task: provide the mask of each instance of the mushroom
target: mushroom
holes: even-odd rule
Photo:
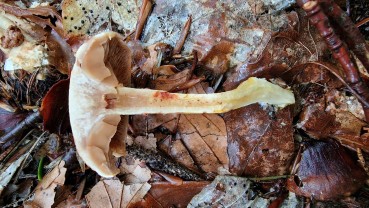
[[[81,46],[76,53],[76,60],[70,77],[69,104],[70,119],[75,143],[78,153],[88,166],[104,177],[111,177],[120,172],[113,162],[113,156],[124,156],[125,146],[124,140],[126,133],[127,118],[121,115],[150,114],[159,113],[163,114],[172,113],[222,113],[254,103],[259,102],[268,103],[282,107],[295,102],[293,94],[290,90],[284,89],[263,79],[250,78],[231,91],[212,94],[188,94],[170,93],[165,91],[146,89],[138,89],[130,88],[131,52],[124,42],[122,37],[117,33],[111,32],[104,32],[93,37]]]

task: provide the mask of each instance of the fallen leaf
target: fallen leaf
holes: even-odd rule
[[[149,134],[146,136],[139,136],[133,139],[131,137],[127,136],[127,141],[125,142],[129,145],[135,144],[136,145],[149,150],[156,151],[156,146],[157,140],[154,135],[155,134]],[[128,141],[129,138],[133,140],[132,141]]]
[[[64,0],[61,5],[62,9],[62,18],[64,29],[66,32],[74,36],[90,34],[97,32],[113,22],[118,25],[118,29],[124,36],[133,31],[136,25],[139,14],[139,8],[142,2],[137,0],[121,1],[116,0],[108,1],[93,1],[93,2],[86,0]]]
[[[136,203],[134,207],[186,207],[194,196],[200,192],[205,186],[209,184],[209,182],[203,181],[197,182],[191,181],[187,181],[180,184],[174,184],[166,182],[156,182],[151,184],[151,189],[147,194],[142,201]]]
[[[367,176],[364,169],[360,166],[342,146],[335,142],[322,142],[314,142],[308,143],[305,150],[303,151],[301,160],[298,167],[296,175],[292,176],[288,179],[287,186],[290,191],[303,196],[317,200],[330,200],[339,199],[345,196],[348,196],[357,191],[364,183]]]
[[[189,16],[193,17],[190,30],[185,42],[182,53],[189,54],[194,50],[199,50],[199,59],[204,65],[212,68],[217,73],[222,73],[230,68],[248,60],[251,54],[258,48],[265,48],[261,44],[262,37],[268,34],[270,35],[272,30],[277,32],[286,23],[284,14],[274,14],[262,15],[267,10],[282,9],[291,4],[291,1],[230,1],[194,1],[190,0],[176,1],[171,1],[157,0],[155,5],[148,19],[141,39],[145,44],[150,45],[160,42],[175,46],[182,33],[182,29]],[[253,9],[259,5],[269,5],[267,6],[262,6],[258,12]],[[274,7],[278,4],[282,6]]]
[[[13,183],[8,185],[1,197],[4,199],[9,198],[14,202],[17,201],[22,200],[22,201],[27,199],[27,198],[31,193],[34,183],[35,182],[31,179],[27,179],[23,181],[16,184]]]
[[[73,196],[69,196],[68,198],[57,205],[56,208],[83,208],[87,207],[87,205],[85,201],[86,200],[76,200]]]
[[[318,33],[311,30],[306,19],[294,11],[284,15],[283,21],[287,21],[279,30],[276,34],[266,33],[259,43],[260,47],[256,50],[255,50],[250,59],[237,65],[235,69],[230,71],[229,75],[223,86],[227,91],[235,88],[242,82],[250,77],[275,78],[283,75],[288,78],[292,77],[292,74],[286,73],[295,66],[311,61],[317,60],[322,54],[318,53],[323,50],[324,44]]]
[[[25,208],[42,207],[50,207],[54,204],[55,190],[57,186],[63,186],[65,181],[65,175],[67,170],[68,169],[64,168],[65,162],[61,161],[58,166],[55,167],[51,172],[44,176],[44,177],[35,188],[34,195],[29,200],[24,202],[24,204],[23,204]]]
[[[170,91],[181,85],[182,85],[187,82],[192,74],[190,69],[186,69],[173,75],[167,76],[160,76],[151,82],[152,88],[155,89],[159,90]]]
[[[250,188],[252,182],[246,178],[237,177],[231,176],[217,176],[212,183],[207,186],[198,194],[193,198],[187,207],[245,207],[267,207],[270,202],[268,200],[258,196],[256,196]]]
[[[188,114],[186,115],[181,115],[178,122],[178,137],[189,152],[196,164],[206,173],[223,173],[228,171],[228,165],[229,161],[226,148],[227,146],[227,136],[225,124],[223,120],[220,116],[212,114],[194,115]]]
[[[342,92],[332,89],[321,97],[315,103],[305,106],[300,114],[298,122],[296,126],[306,132],[310,136],[316,139],[321,139],[334,138],[341,142],[341,143],[354,149],[359,148],[367,152],[369,151],[369,140],[366,135],[361,135],[362,129],[368,124],[359,118],[364,118],[364,115],[362,107],[358,100],[352,96],[347,96]]]
[[[91,190],[86,196],[87,204],[88,202],[89,207],[94,208],[99,208],[103,207],[112,208],[125,208],[142,200],[151,187],[151,185],[147,183],[136,183],[129,185],[124,184],[115,178],[111,180],[107,180],[99,181]]]
[[[225,113],[224,118],[226,122],[228,135],[228,153],[230,160],[230,170],[232,174],[260,177],[286,174],[294,153],[294,143],[292,123],[293,116],[291,108],[287,107],[276,111],[270,106],[262,106],[258,104],[253,104],[242,108]]]
[[[44,129],[49,131],[52,133],[65,133],[70,132],[69,114],[68,107],[69,83],[69,79],[59,81],[59,82],[54,85],[50,89],[43,99],[40,111],[43,118],[43,123]]]
[[[177,126],[178,118],[178,114],[150,114],[148,115],[136,115],[132,116],[131,122],[132,128],[134,132],[133,133],[138,135],[153,132],[153,130],[160,126],[164,127],[171,132],[175,133]]]
[[[0,132],[15,126],[17,124],[21,121],[25,119],[27,117],[28,113],[22,113],[10,112],[1,108],[0,109]]]
[[[19,167],[22,163],[25,158],[26,158],[26,154],[23,154],[22,156],[12,163],[5,169],[4,168],[2,172],[0,175],[0,195],[1,195],[5,188],[9,183],[12,178],[17,171]]]
[[[123,158],[119,167],[121,175],[122,174],[124,174],[124,182],[128,184],[140,183],[144,183],[149,181],[151,177],[151,170],[146,166],[144,162],[141,162],[141,161],[130,156],[127,156]]]

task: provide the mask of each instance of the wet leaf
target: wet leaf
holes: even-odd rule
[[[42,207],[50,207],[54,204],[55,190],[57,186],[63,186],[65,181],[65,175],[67,170],[64,166],[65,162],[61,161],[58,166],[57,166],[40,181],[35,190],[34,195],[31,199],[25,202],[24,205],[25,208]]]
[[[239,175],[244,175],[260,177],[265,176],[282,175],[286,173],[294,152],[294,144],[292,124],[292,119],[293,115],[291,109],[287,107],[277,111],[270,106],[261,106],[258,103],[225,113],[224,117],[227,126],[228,140],[228,153],[230,160],[230,172]]]
[[[65,79],[67,80],[62,80],[55,84],[44,97],[40,111],[43,118],[43,125],[45,130],[49,130],[52,133],[63,133],[70,132],[69,114],[68,107],[69,83],[69,79]]]
[[[287,185],[289,190],[299,195],[318,200],[329,200],[338,199],[350,195],[358,190],[363,185],[365,180],[367,177],[365,172],[345,149],[335,142],[314,142],[307,144],[306,149],[303,151],[302,156],[296,175],[289,178]]]
[[[197,195],[192,199],[188,206],[189,207],[253,207],[267,207],[270,202],[266,199],[256,196],[250,188],[251,182],[247,178],[243,178],[231,176],[217,176],[213,182],[207,186]]]

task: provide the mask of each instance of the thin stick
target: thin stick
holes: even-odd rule
[[[18,152],[18,147],[31,135],[34,131],[34,129],[33,129],[27,133],[22,139],[22,140],[15,144],[14,147],[10,148],[9,152],[7,154],[4,158],[0,159],[0,170],[6,162],[17,152]]]
[[[368,17],[364,19],[355,24],[356,27],[360,27],[365,24],[369,22],[369,17]]]
[[[334,24],[342,30],[343,34],[341,37],[347,42],[347,45],[354,53],[362,63],[366,70],[369,70],[369,46],[366,42],[364,37],[361,33],[357,26],[353,23],[350,17],[332,0],[319,0],[322,4],[324,11],[331,19]]]
[[[31,114],[25,119],[16,126],[9,132],[1,137],[0,138],[0,145],[1,145],[7,142],[13,138],[16,139],[20,139],[24,131],[28,130],[29,129],[35,125],[35,124],[41,120],[40,112],[38,111],[35,112]]]
[[[179,39],[176,44],[173,50],[173,54],[178,54],[180,53],[183,46],[185,42],[186,38],[189,33],[190,28],[191,26],[192,20],[192,16],[190,15],[184,26],[181,34]]]
[[[136,27],[136,29],[135,40],[139,40],[143,30],[144,26],[149,15],[151,11],[153,4],[151,1],[152,0],[143,0],[140,10],[140,12],[138,20]]]
[[[24,164],[25,165],[28,158],[31,154],[36,148],[41,143],[43,142],[48,138],[43,136],[48,132],[43,132],[37,139],[36,141],[28,151],[26,154],[26,156],[19,168],[19,170],[15,177],[14,178],[15,183],[17,183],[18,179],[22,169],[23,169]]]
[[[260,181],[273,180],[287,178],[291,176],[289,175],[281,175],[279,176],[272,176],[257,178],[248,178],[249,180],[256,181]]]
[[[297,0],[297,2],[305,11],[311,22],[317,29],[325,41],[332,53],[334,58],[340,63],[345,74],[346,79],[350,87],[354,89],[356,93],[366,101],[369,101],[369,89],[361,79],[359,75],[359,72],[351,60],[349,52],[347,48],[343,44],[339,37],[335,33],[333,29],[330,25],[327,17],[324,13],[317,1],[303,0]],[[369,104],[368,106],[365,101],[362,105],[366,116],[366,120],[369,121]],[[336,5],[329,0],[326,0],[330,3]],[[362,60],[362,62],[365,67],[365,63]],[[357,54],[360,61],[359,54]],[[368,61],[368,68],[369,66],[369,59]],[[332,15],[334,13],[329,13]]]

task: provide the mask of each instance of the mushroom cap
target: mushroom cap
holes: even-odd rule
[[[81,46],[76,53],[76,60],[71,73],[69,95],[69,104],[70,120],[75,143],[78,153],[88,166],[100,175],[104,177],[111,177],[119,173],[119,169],[115,167],[112,154],[121,155],[125,153],[125,141],[127,118],[121,119],[121,115],[113,115],[109,114],[106,108],[105,94],[117,94],[116,87],[123,84],[128,86],[130,82],[131,56],[130,50],[125,44],[121,35],[114,32],[104,32],[93,37]],[[116,135],[117,129],[121,131]]]

